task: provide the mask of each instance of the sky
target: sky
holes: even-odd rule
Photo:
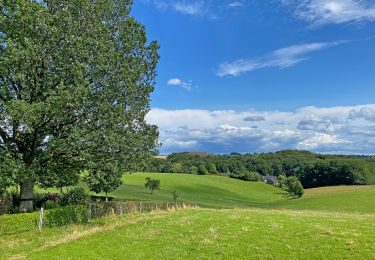
[[[132,15],[145,25],[149,41],[157,40],[161,46],[156,88],[152,96],[151,110],[146,119],[150,123],[158,125],[160,130],[161,154],[185,151],[203,151],[217,153],[228,153],[232,152],[249,153],[271,152],[286,149],[300,149],[323,153],[358,154],[375,154],[375,0],[178,0],[135,0]]]

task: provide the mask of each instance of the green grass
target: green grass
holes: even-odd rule
[[[375,215],[371,214],[335,213],[324,213],[312,211],[279,210],[257,209],[218,210],[206,209],[193,209],[169,212],[156,212],[148,214],[140,214],[108,218],[98,220],[90,225],[48,229],[41,233],[36,232],[28,232],[0,238],[0,258],[60,259],[220,259],[263,259],[267,258],[278,259],[371,259],[375,258]]]
[[[172,200],[172,191],[178,191],[178,200],[183,201],[197,203],[199,206],[213,208],[258,207],[265,208],[269,207],[274,203],[288,200],[283,191],[270,185],[262,183],[247,182],[219,176],[208,175],[202,176],[198,175],[176,174],[148,173],[134,173],[123,175],[123,185],[111,195],[119,198],[139,200]],[[152,196],[148,190],[144,188],[145,178],[148,177],[155,178],[161,180],[161,191],[156,191]]]
[[[375,213],[375,186],[339,186],[335,187],[325,187],[305,190],[305,195],[301,198],[278,202],[273,206],[290,209],[304,209],[308,210],[331,211],[361,212],[368,213]]]

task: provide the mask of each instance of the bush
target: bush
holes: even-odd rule
[[[39,215],[38,211],[33,213],[20,214],[16,214],[0,216],[0,235],[7,235],[12,234],[19,233],[32,230],[36,228],[39,219]]]
[[[244,178],[243,176],[244,180],[248,181],[252,181],[256,182],[261,180],[261,177],[259,173],[255,172],[247,172],[249,173],[245,173]]]
[[[78,205],[80,206],[59,208],[51,210],[45,212],[44,219],[44,227],[51,227],[62,226],[70,224],[80,224],[87,223],[88,221],[88,213],[87,206],[85,205]]]
[[[84,204],[86,201],[87,203],[88,196],[85,190],[84,189],[79,187],[80,188],[74,188],[63,194],[60,200],[60,205],[63,206],[68,206]]]
[[[200,165],[198,168],[198,174],[200,175],[204,175],[208,174],[208,172],[205,166],[204,165]]]
[[[8,213],[9,200],[8,197],[6,193],[2,193],[1,195],[0,193],[0,215],[2,215]]]
[[[304,193],[304,189],[301,183],[298,179],[298,178],[294,176],[290,176],[292,177],[287,178],[286,185],[287,183],[287,188],[290,193],[295,195],[299,197],[302,197]]]
[[[44,205],[44,209],[48,210],[49,209],[54,209],[59,207],[59,204],[57,202],[50,200],[46,200],[48,201],[45,201]]]

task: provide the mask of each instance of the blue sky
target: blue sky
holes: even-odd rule
[[[274,0],[265,1],[244,0],[136,0],[132,14],[146,26],[149,40],[158,40],[161,46],[156,90],[152,96],[152,110],[148,116],[148,121],[160,127],[161,154],[179,151],[240,152],[263,152],[284,149],[302,149],[330,153],[374,153],[375,143],[375,109],[374,101],[375,93],[375,1],[365,0]]]

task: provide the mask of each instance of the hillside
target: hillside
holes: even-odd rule
[[[218,176],[207,175],[203,176],[198,175],[176,174],[148,173],[135,173],[131,174],[124,174],[123,179],[124,183],[118,190],[111,194],[117,198],[121,198],[139,200],[172,200],[172,192],[177,191],[179,200],[197,203],[200,207],[221,208],[250,207],[259,207],[264,208],[269,207],[274,203],[285,201],[287,199],[283,191],[270,185],[260,183],[246,182],[234,179]],[[152,195],[144,187],[146,177],[155,178],[161,180],[161,190]]]
[[[375,213],[375,186],[337,186],[335,187],[326,187],[310,189],[306,189],[303,197],[299,199],[279,202],[275,203],[275,207],[294,209],[319,210],[322,211],[345,211]]]
[[[0,255],[5,258],[54,259],[58,258],[77,259],[120,259],[125,256],[130,259],[248,259],[249,257],[259,259],[272,258],[293,259],[374,259],[375,255],[373,248],[375,241],[375,215],[339,213],[320,213],[312,211],[276,210],[259,209],[253,210],[245,209],[229,210],[193,209],[180,211],[164,212],[157,212],[146,214],[134,214],[121,217],[113,217],[97,220],[89,225],[81,226],[72,226],[47,230],[42,233],[35,231],[0,238]]]

